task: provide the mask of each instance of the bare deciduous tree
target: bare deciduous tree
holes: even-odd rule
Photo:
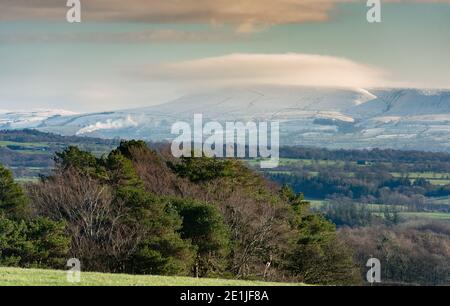
[[[52,177],[44,179],[39,183],[29,186],[28,191],[32,201],[35,213],[56,220],[65,220],[67,224],[67,229],[72,240],[71,255],[82,260],[85,268],[101,271],[121,270],[120,263],[134,252],[139,240],[140,233],[137,226],[125,225],[121,220],[125,213],[126,209],[122,202],[114,198],[109,187],[92,178],[85,176],[74,170],[56,171]]]

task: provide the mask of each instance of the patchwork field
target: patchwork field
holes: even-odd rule
[[[450,213],[440,212],[414,212],[408,211],[408,207],[401,205],[391,205],[369,204],[365,204],[374,215],[381,216],[381,218],[383,214],[379,212],[383,212],[385,207],[386,208],[394,209],[399,212],[399,216],[406,221],[413,219],[420,219],[437,220],[450,221]],[[307,199],[311,203],[311,207],[315,210],[319,211],[327,204],[328,200],[315,200]],[[356,203],[358,204],[365,205],[360,203]],[[448,197],[447,202],[448,204]]]

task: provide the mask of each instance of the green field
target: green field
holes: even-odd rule
[[[0,141],[0,147],[4,147],[13,145],[14,146],[18,146],[32,148],[37,148],[35,147],[42,148],[47,148],[49,147],[47,143],[42,143],[34,142],[36,143],[30,142],[23,142],[5,141]]]
[[[324,206],[327,202],[326,200],[317,200],[305,199],[310,203],[311,207],[312,208],[318,210]]]
[[[408,177],[412,178],[416,178],[435,179],[447,179],[450,177],[450,173],[446,173],[428,172],[412,172],[406,174]],[[405,174],[404,174],[396,172],[393,172],[392,175],[397,178],[405,176]]]
[[[321,166],[334,166],[343,167],[345,164],[345,162],[332,160],[320,160],[300,159],[284,158],[280,158],[279,167],[280,169],[268,170],[267,173],[274,174],[279,174],[290,175],[295,173],[295,169],[284,169],[281,167],[309,166],[310,166],[316,163]],[[428,180],[431,184],[439,186],[450,185],[450,173],[426,172],[413,172],[409,173],[391,172],[392,176],[395,178],[407,177],[413,182],[419,178],[423,178]],[[247,160],[248,164],[252,167],[258,168],[261,159],[254,159],[252,160]],[[309,172],[309,176],[316,176],[320,173],[316,172]],[[354,173],[351,172],[347,173],[348,177],[353,177]],[[356,162],[350,162],[350,164],[356,165]],[[366,167],[368,165],[359,165],[362,167]],[[379,164],[385,164],[384,162]]]
[[[0,286],[97,286],[298,286],[302,284],[275,283],[237,280],[207,279],[200,279],[184,277],[150,276],[139,276],[119,274],[86,273],[81,272],[81,283],[71,283],[67,282],[67,271],[29,269],[9,268],[0,268]]]
[[[449,213],[429,212],[403,212],[399,214],[401,215],[400,216],[405,218],[408,219],[426,219],[441,220],[450,221],[450,215]]]
[[[383,211],[385,207],[393,208],[399,211],[401,217],[407,220],[416,219],[446,220],[444,221],[450,220],[450,213],[440,212],[411,212],[407,211],[408,207],[400,205],[391,205],[371,204],[355,203],[361,205],[366,205],[371,210],[373,214],[382,217],[383,215],[382,211]],[[310,203],[312,208],[315,210],[320,210],[323,206],[327,204],[328,200],[315,200],[307,199]],[[441,199],[441,201],[448,203],[448,197],[446,197]]]
[[[441,197],[429,198],[429,202],[433,204],[444,205],[450,205],[450,197],[446,196]]]
[[[315,163],[317,163],[323,166],[328,165],[342,165],[342,167],[345,163],[341,161],[327,160],[317,160],[317,161],[309,159],[302,159],[284,158],[280,158],[279,161],[279,166],[293,166],[298,164],[299,165],[311,165]],[[255,158],[257,159],[249,159],[245,161],[250,165],[250,166],[255,167],[259,166],[260,162],[265,159]]]

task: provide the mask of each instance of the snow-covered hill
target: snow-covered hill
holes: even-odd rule
[[[450,90],[390,89],[346,89],[264,86],[251,88],[233,88],[210,92],[185,96],[171,102],[157,106],[119,111],[89,114],[74,114],[37,112],[33,113],[0,113],[0,128],[21,128],[28,127],[68,135],[81,135],[103,137],[140,138],[150,140],[168,140],[176,136],[170,134],[171,124],[177,121],[192,121],[194,114],[202,114],[206,120],[227,121],[260,121],[279,120],[281,124],[281,141],[285,144],[292,144],[322,146],[337,148],[366,148],[377,147],[388,148],[450,151]]]
[[[143,109],[144,113],[155,113],[164,114],[178,118],[191,117],[195,113],[202,113],[204,117],[221,120],[241,120],[245,118],[252,120],[258,119],[265,120],[269,118],[286,119],[296,119],[305,115],[315,114],[319,112],[344,114],[356,106],[367,102],[375,98],[371,93],[361,89],[356,90],[338,89],[325,89],[298,87],[259,87],[251,89],[229,89],[205,94],[189,95],[169,103],[154,107]]]
[[[4,110],[0,109],[0,129],[13,129],[34,128],[38,128],[41,124],[47,120],[54,118],[65,116],[71,116],[77,114],[69,111],[61,110],[50,110],[40,109],[29,111],[12,111]]]

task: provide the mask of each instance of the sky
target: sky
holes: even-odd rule
[[[189,93],[230,86],[254,86],[264,84],[297,86],[360,87],[364,88],[385,87],[450,88],[450,0],[382,1],[382,23],[368,23],[366,1],[348,0],[112,0],[81,0],[81,23],[67,23],[65,0],[43,0],[30,2],[25,0],[0,0],[0,110],[63,109],[81,113],[133,108],[164,103]]]

